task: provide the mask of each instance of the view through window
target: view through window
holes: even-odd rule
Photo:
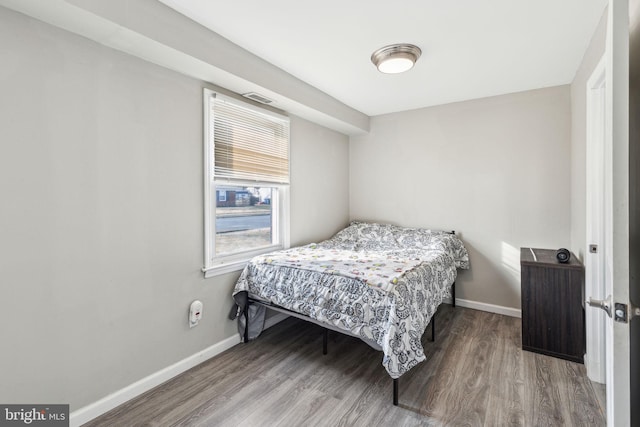
[[[277,189],[261,187],[233,186],[217,186],[216,191],[218,195],[215,216],[216,242],[215,246],[216,256],[252,250],[272,245],[273,239],[273,211],[271,202]]]

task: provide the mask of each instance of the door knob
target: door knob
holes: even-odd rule
[[[611,307],[612,306],[611,299],[611,295],[610,295],[605,299],[601,300],[590,297],[586,302],[589,306],[597,308],[599,308],[605,311],[610,318],[612,316]]]

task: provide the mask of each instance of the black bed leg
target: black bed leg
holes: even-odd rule
[[[431,319],[431,341],[434,342],[435,342],[435,312]]]
[[[243,314],[245,318],[244,341],[244,343],[248,343],[249,341],[249,303],[247,302],[244,307]]]
[[[454,281],[451,288],[452,292],[452,306],[454,307],[456,306],[455,289],[455,281]]]
[[[394,406],[398,406],[398,379],[396,378],[394,379],[393,380],[393,404]]]
[[[325,328],[323,334],[323,355],[326,355],[328,352],[328,329]]]

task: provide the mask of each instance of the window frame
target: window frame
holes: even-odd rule
[[[263,114],[275,116],[280,119],[288,117],[221,94],[215,91],[204,88],[204,117],[204,223],[204,266],[202,270],[207,278],[243,269],[249,260],[255,256],[273,251],[290,247],[290,188],[290,184],[275,183],[271,182],[214,178],[214,155],[215,143],[212,132],[211,118],[212,104],[215,98],[220,98]],[[216,206],[218,197],[217,186],[245,186],[271,188],[275,190],[272,194],[271,206],[272,230],[272,243],[277,237],[277,243],[254,249],[216,257],[215,251],[216,235]],[[288,142],[290,147],[290,136]],[[276,200],[274,204],[274,193]]]

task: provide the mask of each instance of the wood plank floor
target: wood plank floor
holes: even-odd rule
[[[399,407],[392,406],[392,382],[381,364],[381,354],[357,339],[330,332],[329,355],[322,356],[322,329],[316,325],[290,318],[264,332],[262,336],[248,344],[241,344],[163,384],[85,425],[90,427],[107,426],[435,426],[605,426],[605,418],[583,365],[520,350],[520,319],[462,308],[442,305],[436,316],[436,341],[431,343],[429,329],[423,339],[427,360],[400,378]]]

